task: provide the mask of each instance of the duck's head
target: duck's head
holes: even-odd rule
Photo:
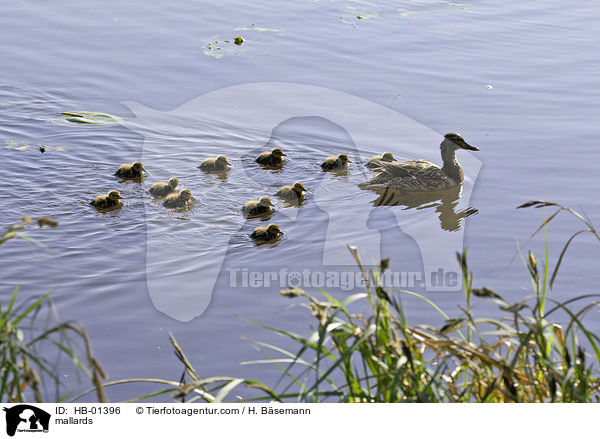
[[[177,187],[178,183],[178,179],[175,177],[173,177],[168,180],[168,186],[174,189]]]
[[[351,162],[347,154],[341,154],[338,156],[338,160],[342,163],[344,164],[348,163],[352,163]]]
[[[216,162],[220,164],[223,164],[230,165],[230,163],[225,155],[221,155],[217,157]]]
[[[140,162],[135,162],[132,164],[132,168],[136,171],[139,172],[146,171],[143,164]]]
[[[294,190],[296,190],[298,192],[306,191],[306,190],[304,186],[301,182],[295,182],[293,186]]]
[[[186,201],[186,202],[192,199],[193,197],[191,191],[187,189],[185,189],[181,191],[178,198],[181,200]]]
[[[382,160],[390,162],[395,160],[393,154],[390,152],[384,152],[382,155]]]
[[[275,156],[278,157],[286,156],[286,155],[281,148],[274,148],[271,153]]]
[[[259,199],[259,204],[263,206],[274,206],[270,198],[265,196]]]
[[[118,191],[114,190],[113,190],[108,193],[108,198],[111,200],[115,201],[123,198]]]
[[[269,224],[267,228],[267,232],[271,234],[285,234],[281,231],[280,227],[276,224]]]
[[[464,139],[459,133],[451,132],[444,135],[444,140],[441,145],[442,148],[453,149],[451,150],[463,149],[475,151],[479,151],[479,149],[467,143]]]

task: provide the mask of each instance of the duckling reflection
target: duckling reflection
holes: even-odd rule
[[[269,215],[273,212],[272,208],[274,205],[269,197],[264,196],[257,200],[251,200],[245,203],[242,208],[242,212],[245,217],[249,218],[254,217],[265,216]]]
[[[448,231],[456,231],[461,229],[461,222],[464,218],[478,213],[477,208],[469,208],[455,212],[462,189],[462,184],[445,190],[426,192],[405,192],[388,188],[382,189],[370,189],[380,195],[377,199],[373,201],[373,206],[404,206],[404,210],[414,209],[419,210],[434,208],[438,215],[440,223],[442,229]]]
[[[167,182],[161,181],[157,182],[151,187],[149,191],[152,196],[156,198],[162,198],[167,196],[175,191],[178,184],[178,180],[176,177],[172,177]]]
[[[141,162],[135,162],[132,164],[122,164],[115,173],[115,176],[125,179],[140,179],[144,176],[144,172],[146,172],[146,170]]]

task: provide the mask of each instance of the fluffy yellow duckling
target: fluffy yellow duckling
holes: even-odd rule
[[[351,162],[347,154],[341,154],[337,157],[329,157],[325,159],[321,166],[322,170],[326,171],[331,170],[336,170],[345,168],[347,164]]]
[[[132,164],[122,164],[115,173],[116,176],[123,178],[139,178],[143,177],[144,173],[146,170],[141,162],[135,162]]]
[[[288,201],[298,201],[304,197],[305,188],[301,182],[295,182],[293,186],[284,186],[275,194]]]
[[[173,177],[168,180],[168,182],[160,181],[156,183],[151,187],[149,191],[151,195],[157,198],[162,198],[167,196],[175,191],[178,184],[178,179],[175,177]]]
[[[259,216],[268,214],[272,213],[274,204],[272,202],[270,198],[265,196],[257,200],[251,200],[245,203],[242,209],[243,214],[247,217]]]
[[[92,200],[90,204],[98,209],[102,210],[115,209],[122,207],[122,202],[119,200],[123,199],[118,191],[112,190],[106,194],[97,196]]]
[[[180,192],[176,192],[172,193],[165,198],[163,205],[168,208],[174,209],[178,209],[187,207],[194,198],[190,190],[185,189]]]
[[[285,233],[280,230],[280,227],[276,224],[270,224],[266,227],[260,226],[255,229],[250,236],[254,240],[260,242],[266,242],[274,240],[278,238]]]
[[[273,166],[281,166],[284,161],[283,156],[287,156],[285,155],[281,148],[275,148],[270,152],[262,152],[256,160],[256,162],[262,165]]]
[[[228,171],[230,163],[225,155],[221,155],[215,158],[208,158],[204,160],[200,166],[201,170],[209,172],[212,171]]]
[[[369,160],[365,166],[370,169],[379,168],[380,164],[380,162],[384,161],[385,162],[391,162],[395,161],[395,159],[392,153],[388,152],[384,152],[382,155],[378,155],[374,156]]]

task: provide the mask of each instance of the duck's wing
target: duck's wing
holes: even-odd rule
[[[449,185],[449,178],[437,164],[424,160],[417,160],[400,163],[392,162],[381,162],[377,170],[379,173],[370,180],[359,185],[360,188],[379,187],[387,187],[408,192],[434,190],[440,187]]]
[[[396,162],[387,162],[381,161],[377,162],[377,166],[376,171],[385,173],[390,177],[402,177],[414,175],[428,168],[435,168],[440,169],[438,166],[431,162],[420,159],[422,160],[408,161],[400,163]]]

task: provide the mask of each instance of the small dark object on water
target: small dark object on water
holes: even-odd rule
[[[252,233],[251,236],[253,240],[261,242],[267,242],[272,241],[280,237],[283,233],[280,228],[277,224],[270,224],[266,227],[262,226],[257,227]]]
[[[234,44],[238,45],[239,46],[243,44],[244,40],[241,36],[238,36],[234,38]]]
[[[40,217],[36,220],[40,228],[42,228],[45,226],[53,227],[57,227],[59,223],[51,218],[52,217],[47,216],[43,216],[45,217]]]
[[[40,152],[43,153],[47,150],[46,149],[42,144],[39,148]]]

